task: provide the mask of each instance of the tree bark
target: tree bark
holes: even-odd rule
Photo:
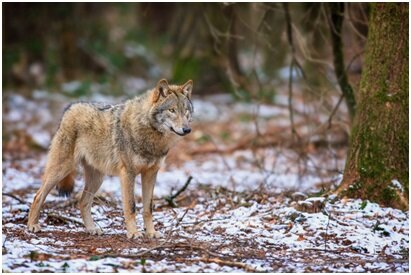
[[[350,197],[366,199],[388,206],[403,209],[408,209],[409,198],[408,193],[408,156],[409,152],[408,137],[408,114],[409,110],[408,103],[408,26],[408,3],[379,3],[372,6],[364,69],[362,74],[356,114],[354,118],[349,151],[344,173],[343,181],[337,190],[339,194],[346,195]],[[395,180],[402,184],[402,191]]]

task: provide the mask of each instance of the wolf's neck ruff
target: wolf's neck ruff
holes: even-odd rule
[[[165,158],[170,148],[174,145],[178,138],[178,136],[170,132],[165,131],[157,125],[153,125],[152,120],[152,115],[147,105],[141,104],[141,102],[148,95],[144,95],[143,98],[139,98],[127,101],[124,108],[116,121],[116,131],[117,139],[121,141],[120,154],[127,154],[123,157],[130,159],[134,155],[138,155],[140,159],[144,160],[148,163],[152,163],[159,159]]]

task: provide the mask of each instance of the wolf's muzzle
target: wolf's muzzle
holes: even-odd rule
[[[191,132],[191,128],[183,128],[183,131],[184,135],[185,135]]]
[[[191,128],[182,128],[183,133],[177,132],[176,129],[175,131],[173,127],[170,127],[170,130],[177,134],[181,136],[184,136],[191,132]]]

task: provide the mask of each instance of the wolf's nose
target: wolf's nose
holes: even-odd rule
[[[191,128],[183,128],[184,135],[185,134],[187,134],[191,132]]]

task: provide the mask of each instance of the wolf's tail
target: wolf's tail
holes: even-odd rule
[[[73,171],[70,173],[57,184],[56,188],[58,192],[58,195],[64,197],[69,197],[73,191],[74,190],[75,172],[76,171]]]

